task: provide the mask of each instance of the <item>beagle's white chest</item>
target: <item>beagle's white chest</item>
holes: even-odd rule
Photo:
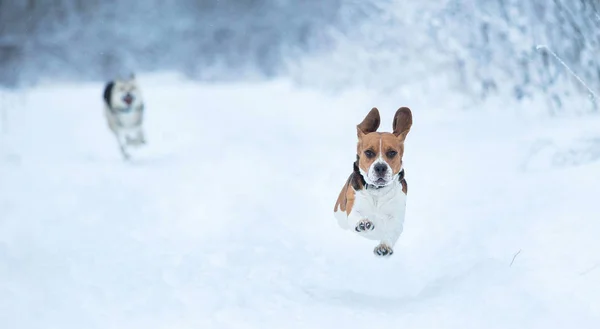
[[[402,233],[405,216],[406,200],[406,195],[402,190],[401,184],[395,183],[391,186],[386,188],[374,189],[364,189],[356,192],[356,197],[353,212],[356,212],[358,216],[351,216],[355,218],[366,219],[372,222],[374,229],[369,231],[365,231],[360,234],[366,238],[376,240],[380,240],[392,244],[396,242],[390,240],[398,237]]]

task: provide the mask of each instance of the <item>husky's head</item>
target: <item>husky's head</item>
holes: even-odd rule
[[[141,93],[134,75],[133,74],[126,78],[118,78],[114,80],[114,83],[111,98],[111,105],[118,107],[135,107],[141,105],[143,102]]]

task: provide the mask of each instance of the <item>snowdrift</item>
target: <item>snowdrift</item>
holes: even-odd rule
[[[123,162],[101,114],[101,83],[52,86],[0,94],[9,121],[0,138],[0,319],[4,328],[173,328],[398,328],[597,328],[600,324],[600,272],[598,202],[598,147],[598,118],[535,120],[500,111],[461,112],[427,107],[425,101],[388,99],[356,90],[335,96],[296,88],[285,80],[259,84],[206,85],[143,75],[141,82],[147,105],[148,147],[134,154],[131,163]],[[375,259],[372,242],[338,229],[332,211],[336,196],[348,174],[355,155],[355,126],[373,105],[382,112],[382,129],[391,129],[393,111],[404,105],[413,108],[414,126],[407,140],[405,159],[409,193],[405,230],[391,259]],[[572,159],[568,150],[588,154],[577,161],[555,162],[561,154]]]

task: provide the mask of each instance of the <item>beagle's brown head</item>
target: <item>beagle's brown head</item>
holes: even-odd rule
[[[393,121],[393,133],[383,132],[381,133],[377,132],[380,122],[380,116],[377,108],[373,108],[359,125],[357,125],[358,143],[357,147],[358,165],[360,172],[367,183],[376,186],[386,186],[393,182],[398,176],[402,168],[402,159],[404,151],[404,142],[412,125],[412,114],[410,109],[406,107],[401,107],[395,114]]]

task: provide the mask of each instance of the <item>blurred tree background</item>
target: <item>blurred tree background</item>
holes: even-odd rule
[[[313,0],[294,1],[288,0],[28,0],[0,0],[0,83],[32,82],[41,77],[68,79],[108,79],[128,71],[178,70],[191,77],[217,79],[238,79],[253,75],[273,76],[281,65],[283,48],[295,48],[298,53],[317,50],[319,46],[319,30],[335,22],[340,0],[327,1]]]
[[[600,2],[596,0],[477,0],[410,1],[376,0],[211,0],[0,0],[0,86],[28,86],[45,79],[72,80],[105,80],[131,71],[140,72],[176,70],[193,79],[213,81],[245,80],[289,76],[301,83],[323,88],[343,89],[349,86],[367,87],[392,92],[410,81],[448,80],[448,88],[476,101],[498,96],[522,101],[543,95],[552,111],[561,111],[572,97],[581,97],[600,90],[600,14]],[[588,87],[577,81],[551,52],[555,53]],[[595,101],[591,101],[583,111],[596,111]]]

